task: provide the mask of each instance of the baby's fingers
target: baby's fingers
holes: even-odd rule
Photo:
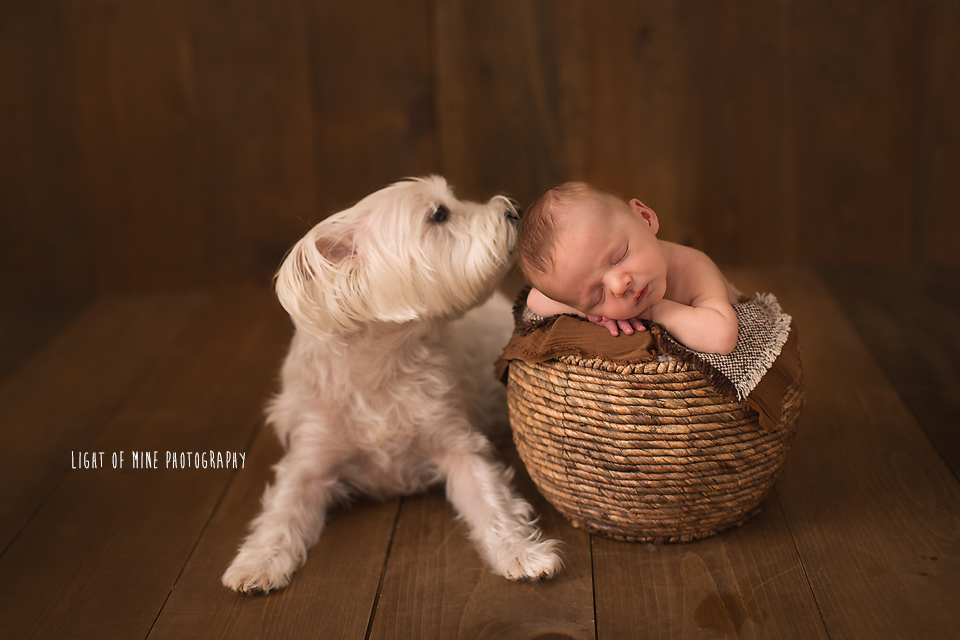
[[[619,336],[619,330],[617,321],[607,318],[601,318],[598,324],[608,329],[612,336]]]
[[[609,319],[604,319],[600,324],[608,329],[613,336],[618,336],[619,332],[618,321],[613,320]]]
[[[634,334],[635,328],[631,320],[617,320],[616,322],[620,330],[624,332],[625,334],[629,335]]]
[[[645,326],[636,318],[625,320],[616,320],[601,316],[585,315],[590,322],[608,329],[612,336],[619,336],[621,330],[625,335],[630,335],[636,332],[641,332],[646,330]]]

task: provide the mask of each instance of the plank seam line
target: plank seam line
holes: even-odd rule
[[[396,535],[398,525],[400,516],[405,499],[400,498],[385,555],[376,592],[372,606],[365,635],[363,640],[369,640],[371,636],[376,615],[388,565]]]
[[[6,546],[0,553],[0,557],[6,554],[13,546],[32,521],[71,474],[70,470],[64,469],[60,476],[52,485],[49,491],[39,501],[34,509],[25,520]],[[103,434],[124,406],[132,393],[128,393],[123,397],[118,399],[108,411],[102,421],[100,428],[90,435],[82,446],[86,450],[93,450],[93,445]],[[135,386],[138,391],[148,373],[142,372]]]
[[[428,40],[429,54],[431,62],[430,69],[430,76],[428,80],[431,97],[431,107],[433,111],[433,138],[431,151],[436,167],[436,172],[440,175],[446,175],[445,170],[444,137],[442,98],[442,83],[440,63],[440,53],[442,48],[440,40],[440,22],[437,14],[439,10],[437,1],[430,1],[427,6],[429,35]]]
[[[589,537],[590,545],[591,581],[592,581],[591,588],[593,603],[594,635],[594,638],[599,638],[599,633],[597,609],[597,588],[596,569],[594,555],[594,544],[595,536],[591,533]]]
[[[24,521],[20,527],[12,537],[7,545],[0,553],[1,558],[11,549],[22,534],[36,516],[64,482],[69,472],[65,471],[57,481],[53,485],[49,491],[43,496],[34,509]]]
[[[85,442],[79,446],[86,450],[93,450],[93,445],[107,430],[117,416],[131,399],[143,388],[150,376],[156,369],[160,355],[147,358],[148,363],[138,373],[125,392],[104,410],[102,419],[99,423],[99,427],[91,432]],[[70,470],[64,469],[60,477],[53,482],[51,488],[38,502],[36,506],[0,553],[0,557],[4,556],[13,546],[32,521],[71,474]],[[38,354],[55,339],[65,333],[69,327],[73,325],[82,314],[93,309],[96,304],[104,299],[113,301],[130,299],[130,296],[115,296],[90,300],[62,327],[60,331],[48,340],[17,368],[18,373],[28,361]],[[177,334],[177,340],[182,334],[182,328]],[[3,382],[10,380],[13,376],[7,376]],[[190,317],[194,316],[195,310]]]
[[[781,516],[793,542],[800,568],[802,572],[809,590],[814,600],[824,633],[829,639],[831,635],[822,611],[817,593],[810,579],[805,563],[795,536],[794,536],[789,518],[783,505],[783,501],[779,499],[779,494],[776,487],[771,490],[777,493],[777,505],[781,513]]]
[[[948,455],[949,451],[925,424],[911,400],[907,396],[903,384],[896,381],[887,366],[883,364],[882,353],[878,352],[877,347],[872,340],[868,339],[869,332],[865,328],[851,307],[843,303],[847,298],[843,294],[841,287],[834,282],[834,278],[825,267],[819,267],[815,273],[834,298],[844,317],[853,329],[871,360],[871,363],[894,391],[897,397],[912,416],[924,438],[938,455],[945,467],[956,480],[960,483],[960,467],[955,467],[952,461],[952,457]]]
[[[159,620],[173,592],[183,575],[212,520],[218,512],[230,489],[241,471],[234,469],[225,485],[202,527],[198,533],[194,542],[160,607],[144,638],[148,638]],[[250,451],[256,439],[263,428],[263,421],[258,419],[256,425],[247,441],[245,451]]]

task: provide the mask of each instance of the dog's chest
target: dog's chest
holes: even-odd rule
[[[406,461],[423,453],[437,433],[463,422],[462,387],[448,350],[434,339],[390,340],[381,332],[352,336],[351,342],[338,349],[323,349],[298,334],[284,370],[286,389],[284,406],[291,407],[291,414],[324,415],[325,430],[343,445],[373,459],[395,458]]]
[[[345,425],[354,453],[342,471],[348,482],[370,493],[380,495],[407,494],[423,490],[435,476],[429,463],[431,434],[436,428],[435,416],[430,416],[425,406],[433,403],[428,399],[420,398],[420,402],[412,402],[410,396],[401,394],[391,402],[379,402],[385,398],[378,396],[378,402],[367,396],[356,397],[350,408],[350,416]]]
[[[352,410],[352,438],[356,447],[363,451],[381,453],[391,457],[402,455],[406,451],[417,446],[418,431],[404,412],[387,408],[371,411],[369,407],[360,408],[355,406]]]
[[[422,366],[398,367],[382,370],[375,376],[354,374],[340,392],[342,410],[348,414],[346,422],[350,424],[359,445],[364,448],[387,449],[397,451],[418,445],[420,438],[439,429],[455,410],[454,381],[451,375],[440,367],[417,363]]]

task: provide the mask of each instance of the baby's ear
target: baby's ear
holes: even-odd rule
[[[651,228],[655,235],[659,229],[659,223],[658,218],[655,212],[640,201],[635,198],[629,201],[630,208],[644,220]]]
[[[357,255],[357,251],[355,241],[352,233],[346,235],[338,236],[334,238],[328,237],[320,237],[315,241],[315,245],[319,253],[325,257],[331,264],[338,265],[348,259],[353,258]]]

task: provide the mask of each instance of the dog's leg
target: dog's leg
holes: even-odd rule
[[[540,532],[531,519],[533,509],[527,502],[515,494],[511,488],[512,473],[489,455],[489,443],[476,433],[472,433],[463,440],[444,449],[436,458],[437,467],[445,478],[448,498],[468,526],[470,536],[488,564],[498,574],[513,580],[533,580],[554,575],[563,566],[555,540],[542,540]]]
[[[327,508],[334,502],[345,497],[345,490],[336,478],[337,465],[323,438],[312,438],[308,437],[295,437],[287,454],[275,467],[276,479],[274,485],[268,485],[262,498],[263,510],[251,523],[251,533],[246,539],[238,554],[222,577],[222,582],[227,588],[246,593],[263,593],[287,586],[294,572],[306,561],[307,550],[317,542],[323,529]]]

